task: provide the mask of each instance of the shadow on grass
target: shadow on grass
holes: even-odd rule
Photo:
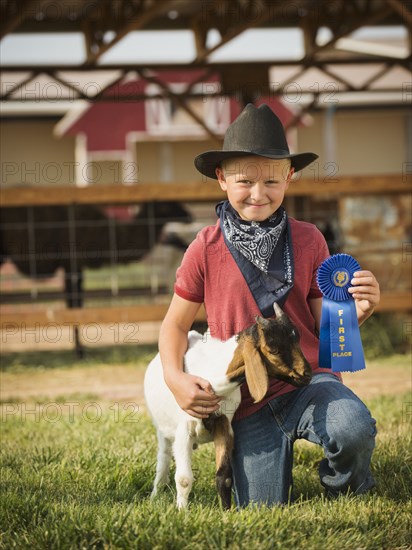
[[[2,371],[31,368],[53,369],[60,368],[82,367],[93,366],[97,364],[114,364],[118,363],[127,364],[136,364],[140,362],[148,362],[157,352],[157,344],[139,344],[137,345],[128,345],[101,347],[93,347],[85,348],[85,356],[81,360],[77,357],[74,350],[37,351],[23,352],[3,353],[0,360],[0,367]]]

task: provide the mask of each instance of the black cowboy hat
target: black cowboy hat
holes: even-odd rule
[[[311,152],[295,154],[290,154],[283,126],[276,114],[265,103],[256,108],[253,104],[248,104],[233,122],[226,131],[222,150],[206,152],[197,156],[194,161],[195,165],[199,172],[211,178],[217,179],[215,170],[223,160],[238,156],[255,155],[272,159],[291,159],[291,164],[295,171],[299,171],[319,157]]]

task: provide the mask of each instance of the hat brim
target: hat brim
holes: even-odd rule
[[[238,151],[221,151],[208,151],[197,156],[194,161],[195,166],[199,172],[208,177],[213,179],[217,179],[215,171],[222,161],[231,158],[246,156],[259,156],[264,158],[277,159],[291,159],[291,165],[296,172],[301,170],[310,164],[318,158],[318,155],[310,152],[302,153],[282,155],[276,154],[269,152],[255,152],[238,150]]]

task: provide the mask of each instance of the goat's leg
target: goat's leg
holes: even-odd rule
[[[231,491],[233,481],[231,463],[231,458],[234,442],[234,437],[232,428],[228,418],[224,415],[216,417],[214,424],[213,433],[216,457],[216,487],[224,509],[229,509],[231,506]]]
[[[190,426],[186,423],[181,423],[178,426],[173,447],[173,452],[175,460],[176,466],[175,480],[177,492],[177,507],[180,509],[186,507],[188,502],[188,498],[193,484],[193,476],[191,463],[194,439],[190,434]]]
[[[153,488],[151,495],[152,500],[156,496],[159,489],[165,485],[169,484],[169,471],[170,467],[172,446],[170,440],[165,438],[159,430],[157,433],[158,443],[157,464],[156,471],[156,475]]]

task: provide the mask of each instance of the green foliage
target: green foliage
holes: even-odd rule
[[[383,357],[387,357],[395,353],[406,353],[411,351],[411,336],[410,332],[411,322],[405,315],[395,314],[377,314],[372,316],[362,325],[360,329],[365,356],[368,360]]]
[[[378,444],[373,458],[373,470],[378,483],[375,493],[359,497],[343,496],[333,501],[324,497],[317,475],[317,463],[323,454],[320,448],[304,443],[296,443],[294,472],[296,501],[287,507],[234,509],[226,513],[220,509],[214,486],[214,453],[211,445],[202,446],[194,454],[194,471],[196,479],[188,510],[179,512],[174,506],[175,490],[172,483],[153,503],[149,498],[155,470],[156,452],[155,430],[143,409],[131,415],[127,409],[102,402],[100,413],[91,420],[85,413],[87,401],[70,413],[62,406],[63,414],[53,422],[46,413],[47,404],[33,404],[30,409],[38,408],[38,414],[29,414],[20,404],[8,409],[4,403],[2,417],[0,539],[0,548],[37,549],[95,548],[100,549],[268,549],[301,548],[317,550],[322,547],[349,549],[407,549],[412,543],[410,532],[412,472],[412,446],[410,424],[409,395],[394,397],[380,397],[368,402],[379,426]]]

